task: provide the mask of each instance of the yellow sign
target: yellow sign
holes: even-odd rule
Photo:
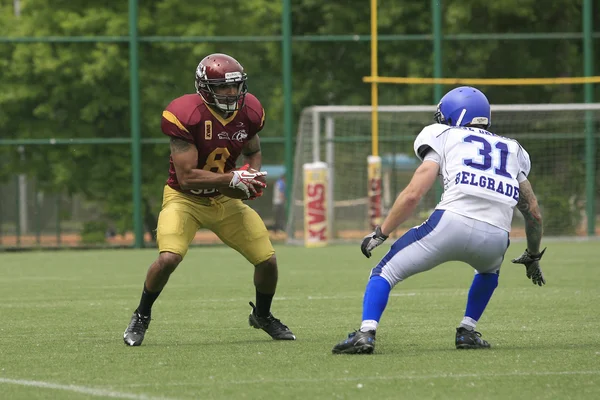
[[[327,200],[327,187],[328,183],[327,176],[328,171],[326,163],[320,162],[304,164],[304,238],[306,247],[314,247],[325,246],[329,238]]]
[[[382,216],[383,212],[382,207],[382,184],[381,161],[381,157],[380,156],[368,156],[368,197],[369,203],[368,210],[369,214],[368,216],[371,228],[373,229],[382,223]]]

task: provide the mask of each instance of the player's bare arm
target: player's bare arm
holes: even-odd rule
[[[382,233],[387,236],[392,232],[412,214],[423,196],[430,190],[438,175],[439,171],[439,164],[426,160],[418,167],[408,185],[398,196],[392,208],[381,226]]]
[[[529,181],[525,180],[519,184],[519,200],[517,204],[517,207],[525,219],[525,226],[528,250],[532,254],[539,254],[540,250],[540,245],[543,232],[543,224],[541,212],[535,195]]]
[[[244,164],[249,164],[252,169],[260,170],[262,166],[262,156],[261,152],[260,139],[258,135],[256,135],[246,143],[243,148],[242,153],[244,157]]]
[[[190,190],[193,189],[209,189],[229,186],[232,177],[231,174],[215,173],[210,171],[202,170],[197,168],[198,158],[198,152],[196,147],[192,144],[180,139],[174,138],[170,139],[171,154],[179,183],[182,189]]]

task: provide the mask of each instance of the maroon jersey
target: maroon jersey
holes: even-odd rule
[[[236,160],[240,155],[245,144],[251,139],[263,128],[265,116],[264,110],[259,100],[253,95],[247,92],[243,107],[235,112],[228,118],[224,118],[205,104],[201,97],[197,94],[190,94],[184,95],[172,101],[163,112],[161,126],[163,133],[171,137],[183,140],[195,145],[198,151],[198,163],[197,168],[220,173],[231,171],[236,168]],[[181,188],[178,182],[172,158],[170,158],[169,178],[166,183],[174,189],[185,193],[203,197],[212,197],[220,194],[214,189],[185,190]]]

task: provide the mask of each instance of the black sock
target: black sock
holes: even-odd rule
[[[144,288],[137,311],[140,314],[146,316],[151,316],[151,309],[155,301],[158,297],[162,291],[154,292],[156,293],[149,292],[144,283]]]
[[[274,296],[274,294],[268,294],[260,293],[257,289],[256,294],[256,315],[263,317],[267,317],[270,313],[271,304]]]

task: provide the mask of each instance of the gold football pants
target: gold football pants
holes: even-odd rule
[[[258,214],[241,200],[220,195],[213,198],[203,198],[187,195],[177,191],[165,184],[162,209],[159,215],[157,229],[157,240],[159,251],[175,253],[184,257],[197,231],[202,228],[210,229],[226,244],[237,251],[253,265],[259,264],[269,259],[275,253],[264,223]]]

